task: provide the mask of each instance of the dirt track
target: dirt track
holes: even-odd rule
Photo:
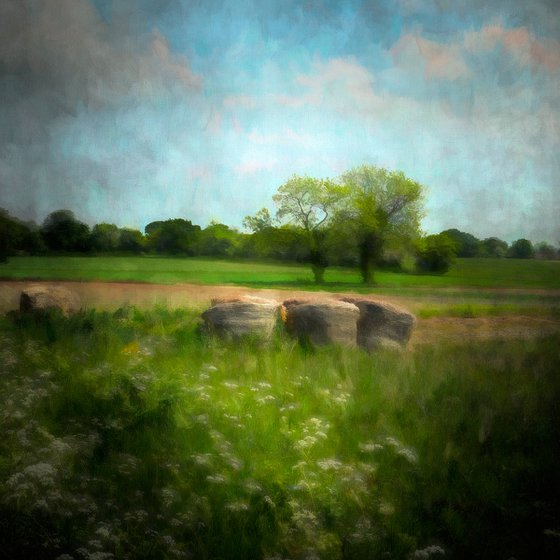
[[[227,298],[245,294],[252,294],[281,301],[293,298],[315,299],[336,298],[345,295],[356,296],[356,294],[342,294],[288,290],[259,290],[235,286],[220,286],[189,284],[167,285],[136,283],[73,282],[41,282],[41,284],[65,286],[77,293],[85,307],[103,309],[114,309],[126,303],[142,307],[149,307],[159,303],[172,307],[186,306],[203,309],[208,306],[212,298]],[[424,319],[419,319],[412,340],[412,344],[442,340],[478,340],[491,337],[523,338],[560,331],[560,320],[541,317],[515,315],[509,315],[501,317],[488,317],[466,318],[444,317]],[[4,313],[13,309],[18,309],[21,290],[30,285],[39,282],[21,281],[2,281],[0,285],[0,312]],[[390,302],[408,308],[413,312],[420,304],[404,297],[374,295],[372,299]]]

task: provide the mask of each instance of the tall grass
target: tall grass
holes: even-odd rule
[[[304,348],[278,334],[270,346],[251,341],[233,345],[208,338],[197,329],[198,317],[193,311],[158,308],[144,313],[129,307],[113,313],[88,312],[67,319],[54,313],[40,318],[12,315],[1,320],[0,338],[0,549],[7,558],[89,559],[132,558],[271,559],[456,558],[556,558],[560,550],[560,478],[556,464],[560,451],[559,337],[522,341],[496,340],[472,345],[425,346],[404,354],[384,352],[371,356],[361,351],[339,348]]]

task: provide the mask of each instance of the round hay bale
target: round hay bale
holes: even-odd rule
[[[223,338],[237,339],[248,336],[260,338],[270,338],[276,324],[278,303],[271,300],[247,296],[237,299],[217,302],[204,312],[202,316],[208,331]]]
[[[60,286],[46,286],[34,285],[23,290],[20,295],[20,312],[25,313],[30,313],[43,312],[52,309],[59,309],[66,315],[77,312],[81,308],[79,297],[72,291]]]
[[[286,317],[286,325],[289,332],[302,341],[308,341],[315,345],[340,344],[348,346],[356,346],[357,340],[357,321],[359,317],[359,309],[354,305],[350,303],[339,301],[311,302],[296,302],[292,301],[284,302]]]
[[[390,304],[364,299],[346,298],[342,301],[350,302],[359,308],[360,314],[357,325],[357,342],[359,346],[369,351],[382,347],[393,347],[397,344],[404,348],[409,340],[416,322],[415,317],[408,311]]]

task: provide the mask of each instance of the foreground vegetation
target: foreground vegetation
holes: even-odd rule
[[[560,261],[546,261],[515,259],[459,259],[445,276],[438,276],[382,271],[376,272],[377,286],[360,286],[360,274],[354,269],[330,267],[325,274],[325,284],[318,287],[312,286],[312,276],[307,266],[275,262],[190,258],[132,257],[14,257],[0,267],[0,275],[6,279],[129,281],[163,283],[199,282],[209,284],[225,284],[230,283],[258,287],[282,287],[336,291],[351,290],[372,291],[435,288],[527,288],[560,289]]]
[[[273,559],[454,558],[557,558],[560,551],[560,478],[556,464],[560,451],[560,338],[419,347],[407,354],[380,353],[372,357],[361,351],[337,348],[305,349],[278,334],[270,347],[248,341],[236,346],[216,342],[198,331],[195,312],[160,308],[146,312],[125,308],[112,313],[88,311],[69,319],[53,314],[38,319],[14,314],[2,319],[0,335],[0,545],[7,558],[83,559],[140,558]]]

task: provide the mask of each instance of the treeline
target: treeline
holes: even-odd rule
[[[144,232],[131,228],[122,228],[110,223],[100,223],[90,227],[76,218],[71,210],[58,210],[48,215],[41,225],[31,222],[25,222],[10,215],[5,209],[0,209],[0,253],[5,258],[12,255],[79,254],[144,254],[149,253],[165,255],[190,256],[202,255],[209,256],[239,256],[244,241],[250,236],[230,228],[226,225],[213,222],[206,228],[202,228],[189,220],[181,218],[150,222],[145,228]]]
[[[463,232],[457,229],[449,229],[440,233],[447,236],[454,242],[456,249],[456,256],[463,258],[480,257],[500,258],[504,257],[515,258],[537,258],[547,260],[552,260],[560,258],[560,249],[555,248],[550,244],[544,241],[533,245],[531,241],[523,238],[515,241],[510,245],[507,242],[495,237],[486,238],[482,240],[469,233]]]
[[[90,227],[76,218],[71,210],[59,210],[49,214],[41,225],[21,220],[0,208],[0,255],[5,260],[8,256],[23,255],[68,254],[117,254],[128,255],[155,254],[175,256],[193,256],[263,258],[300,262],[309,262],[310,256],[305,239],[306,235],[304,229],[291,224],[277,225],[267,210],[263,209],[253,216],[245,217],[244,226],[252,233],[245,233],[221,223],[213,222],[204,228],[186,219],[179,218],[150,222],[143,231],[130,228],[120,228],[114,224],[100,223]],[[471,234],[455,229],[448,229],[437,235],[449,238],[454,256],[466,258],[535,258],[551,260],[560,258],[560,251],[545,241],[534,245],[529,240],[520,239],[510,244],[496,237],[480,239]],[[347,266],[358,266],[359,256],[348,241],[341,238],[333,225],[332,231],[326,230],[324,235],[333,239],[329,246],[329,261],[336,265]],[[392,245],[386,248],[378,263],[381,268],[401,269],[410,247]]]

